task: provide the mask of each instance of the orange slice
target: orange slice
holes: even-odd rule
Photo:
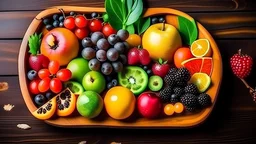
[[[196,85],[200,93],[205,92],[207,90],[211,83],[211,78],[205,73],[196,73],[194,74],[193,74],[190,80],[190,82]]]
[[[193,56],[198,57],[198,58],[207,56],[208,57],[212,55],[212,52],[209,41],[206,39],[199,39],[195,41],[191,44],[191,45],[190,49]]]

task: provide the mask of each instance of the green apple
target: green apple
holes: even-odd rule
[[[143,35],[142,40],[142,44],[143,48],[147,50],[149,53],[151,58],[157,60],[160,58],[161,58],[166,61],[171,62],[173,61],[173,56],[175,52],[178,48],[182,46],[182,42],[181,37],[177,29],[173,26],[169,24],[157,23],[159,24],[154,24],[149,27],[145,32]]]
[[[101,96],[97,93],[93,91],[88,91],[84,92],[78,97],[76,105],[77,109],[80,114],[81,115],[87,118],[94,118],[98,116],[101,112],[103,108],[103,100]]]
[[[72,60],[71,60],[67,66],[67,70],[68,69],[72,72],[72,76],[71,79],[74,80],[78,81],[78,82],[82,83],[83,78],[86,73],[90,71],[88,63],[88,61],[83,58],[79,57],[80,58],[76,58]]]
[[[100,72],[96,71],[91,71],[87,73],[86,73],[83,78],[82,84],[85,90],[88,91],[94,91],[100,94],[104,90],[106,85],[106,81],[104,77]]]

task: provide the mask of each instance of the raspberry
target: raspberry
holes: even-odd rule
[[[233,72],[237,77],[242,79],[247,77],[250,73],[252,68],[253,62],[253,58],[246,54],[241,54],[241,49],[239,49],[238,53],[233,55],[230,59],[230,64]]]

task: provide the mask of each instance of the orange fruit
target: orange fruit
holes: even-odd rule
[[[196,85],[200,93],[205,92],[207,90],[211,83],[211,79],[210,76],[209,76],[205,73],[196,73],[192,75],[190,81],[192,83]]]
[[[174,56],[174,63],[177,68],[178,68],[182,67],[182,62],[191,58],[193,58],[193,56],[189,48],[185,47],[180,47],[182,48],[179,48],[175,51]]]
[[[119,86],[115,86],[108,90],[104,98],[104,102],[105,108],[109,116],[115,119],[120,120],[128,118],[133,112],[135,108],[136,99],[134,95],[131,90],[125,87]]]
[[[174,106],[172,104],[169,104],[165,105],[164,109],[164,113],[169,116],[174,114]]]
[[[55,113],[57,108],[57,104],[56,97],[54,97],[51,99],[46,103],[33,112],[32,111],[32,115],[38,119],[42,120],[46,120],[52,118]]]
[[[182,103],[178,102],[176,103],[175,103],[174,107],[174,111],[177,113],[182,113],[184,110],[184,105]]]
[[[141,45],[141,37],[139,35],[135,34],[130,34],[128,38],[126,40],[127,43],[129,44],[130,48],[137,47]]]
[[[208,57],[212,55],[212,52],[209,41],[206,39],[199,39],[195,41],[191,44],[191,45],[190,49],[193,56],[201,58],[200,57],[208,56],[206,57]]]

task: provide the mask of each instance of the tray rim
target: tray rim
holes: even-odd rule
[[[38,13],[37,15],[32,21],[27,29],[22,41],[19,52],[18,59],[19,60],[18,64],[19,82],[22,95],[24,101],[30,112],[31,113],[36,109],[37,109],[31,99],[28,90],[26,77],[24,73],[25,71],[25,65],[24,60],[26,55],[27,45],[29,35],[33,34],[37,30],[40,23],[42,23],[37,19],[41,19],[43,17],[54,14],[55,13],[60,13],[59,9],[63,9],[65,13],[67,11],[86,12],[92,12],[92,11],[101,13],[105,12],[105,8],[95,7],[91,7],[69,6],[54,6],[46,9]],[[215,106],[215,104],[218,98],[219,92],[219,90],[221,86],[223,73],[222,58],[218,47],[215,41],[212,36],[200,23],[196,21],[198,28],[202,30],[201,32],[208,36],[210,41],[211,45],[214,45],[217,49],[216,54],[218,55],[219,65],[219,82],[218,82],[214,100],[212,106],[209,108],[205,108],[209,110],[208,111],[203,117],[196,121],[196,122],[185,125],[167,126],[151,126],[149,125],[145,126],[135,125],[137,126],[121,125],[85,125],[65,125],[57,124],[53,122],[50,120],[44,120],[46,123],[54,126],[61,127],[77,127],[81,128],[86,127],[95,127],[105,128],[103,127],[112,128],[141,128],[139,129],[146,128],[188,128],[197,126],[203,123],[208,118]],[[169,8],[155,7],[157,8],[147,8],[144,14],[144,17],[151,15],[150,11],[157,11],[158,13],[156,14],[168,14],[181,15],[189,19],[193,19],[191,16],[181,11],[175,9]],[[64,119],[66,118],[62,118],[60,119]],[[25,81],[25,86],[24,84]]]

